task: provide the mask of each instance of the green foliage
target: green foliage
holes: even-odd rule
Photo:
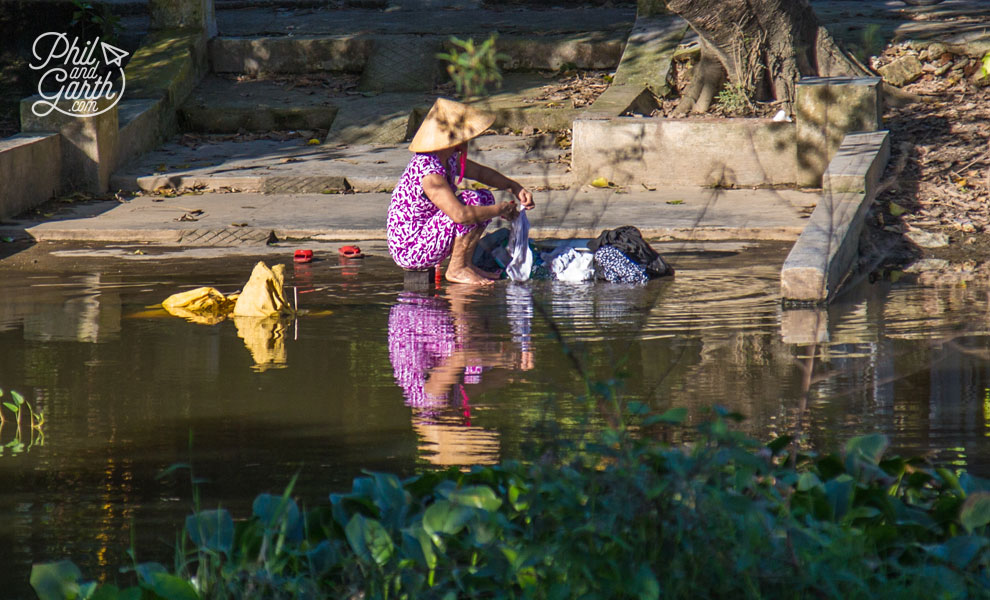
[[[439,53],[436,57],[448,63],[446,70],[456,87],[457,93],[463,98],[481,97],[488,93],[488,86],[493,84],[497,87],[501,85],[502,77],[498,63],[508,59],[506,55],[497,52],[495,46],[497,36],[493,34],[481,44],[475,44],[473,39],[462,40],[454,36],[448,40],[452,47],[448,53]]]
[[[0,457],[7,453],[14,455],[25,453],[34,447],[44,445],[44,414],[42,410],[35,410],[31,404],[18,392],[12,390],[8,392],[10,400],[0,400]],[[5,430],[14,432],[12,438],[6,439]],[[0,388],[0,399],[4,398],[5,394],[4,390]]]
[[[84,0],[71,0],[74,8],[70,26],[79,26],[84,37],[90,29],[95,28],[97,34],[106,42],[114,42],[122,28],[119,16],[112,14],[109,4],[100,4],[96,6]]]
[[[740,416],[720,409],[698,427],[696,443],[675,448],[654,441],[651,431],[682,426],[687,414],[678,408],[657,416],[633,402],[623,414],[626,424],[608,429],[591,441],[555,441],[534,463],[508,462],[498,466],[424,473],[403,481],[390,474],[370,473],[356,479],[349,493],[331,495],[329,505],[302,512],[290,496],[294,481],[281,496],[259,495],[249,518],[237,522],[224,510],[198,511],[187,520],[184,540],[173,574],[153,562],[137,566],[138,586],[125,590],[85,583],[70,562],[36,565],[31,580],[41,599],[81,598],[173,600],[240,598],[666,598],[974,598],[990,586],[990,481],[933,467],[922,460],[887,455],[887,438],[871,434],[849,440],[841,453],[818,455],[794,451],[791,438],[781,438],[763,446],[731,429]]]
[[[737,114],[742,112],[750,106],[750,93],[744,85],[735,83],[726,83],[722,90],[718,94],[716,98],[717,104],[728,114]]]

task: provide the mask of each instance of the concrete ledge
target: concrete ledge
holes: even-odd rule
[[[838,193],[850,192],[855,193],[865,193],[869,198],[874,198],[882,175],[890,156],[890,136],[887,130],[847,134],[824,174],[823,185],[825,192]]]
[[[164,99],[145,99],[123,100],[118,104],[118,141],[114,163],[115,170],[130,161],[155,148],[163,142],[166,136],[168,119],[164,115]]]
[[[781,293],[785,301],[813,303],[825,303],[834,296],[857,257],[859,239],[867,212],[874,199],[879,181],[889,158],[889,134],[885,131],[848,134],[845,138],[826,172],[826,188],[807,225],[785,261],[781,275]]]
[[[614,85],[630,85],[649,89],[658,96],[665,95],[669,89],[667,81],[673,55],[688,28],[686,21],[674,15],[663,15],[650,17],[638,17],[630,33],[613,81]]]
[[[61,172],[62,151],[60,145],[60,135],[56,133],[24,133],[0,140],[0,219],[8,218],[39,205],[48,200],[59,191],[59,177],[52,175]]]
[[[573,125],[572,168],[576,181],[584,183],[600,176],[618,184],[687,185],[733,187],[791,184],[795,181],[796,163],[793,150],[795,132],[794,123],[774,122],[768,119],[675,119],[618,117],[604,120],[584,119],[576,120]]]
[[[825,194],[815,209],[809,222],[791,250],[783,266],[781,276],[781,291],[783,300],[810,303],[824,303],[833,296],[844,278],[858,251],[858,238],[862,228],[863,220],[870,203],[864,193],[841,193],[837,194]]]

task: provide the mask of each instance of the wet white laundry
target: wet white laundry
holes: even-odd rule
[[[529,246],[529,240],[528,236],[530,225],[525,211],[520,211],[519,215],[512,223],[507,247],[510,257],[510,261],[506,267],[506,273],[512,281],[524,281],[529,279],[532,270],[533,256]]]
[[[594,254],[586,252],[579,252],[572,248],[566,248],[561,253],[554,252],[550,263],[553,279],[560,281],[578,283],[592,280],[594,276]]]

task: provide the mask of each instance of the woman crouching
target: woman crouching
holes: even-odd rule
[[[490,127],[495,118],[463,104],[442,98],[436,101],[410,144],[409,149],[415,153],[393,191],[387,219],[387,237],[390,254],[396,263],[404,269],[421,270],[437,266],[449,255],[450,261],[444,277],[451,283],[490,284],[500,275],[482,271],[472,264],[475,249],[491,219],[497,216],[510,221],[518,216],[519,207],[528,210],[534,207],[532,194],[521,185],[496,171],[467,159],[467,143]],[[489,190],[464,190],[457,193],[457,186],[464,177],[494,188],[511,190],[516,200],[497,203]]]

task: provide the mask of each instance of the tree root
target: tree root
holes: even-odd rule
[[[673,117],[682,117],[691,112],[700,114],[708,110],[714,97],[721,88],[725,80],[725,71],[719,59],[703,50],[700,58],[693,70],[691,80],[684,92],[679,103],[672,113]]]

